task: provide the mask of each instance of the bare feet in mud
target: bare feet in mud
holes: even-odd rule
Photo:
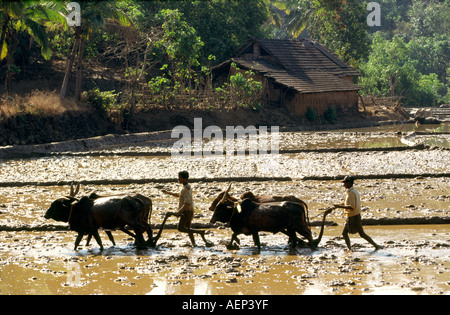
[[[201,236],[204,242],[206,247],[213,247],[214,245],[215,244],[211,242],[207,240],[206,241],[205,234],[206,231],[202,231],[202,233],[200,233]]]

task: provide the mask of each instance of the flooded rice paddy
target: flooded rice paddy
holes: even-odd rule
[[[333,204],[342,202],[346,192],[338,180],[322,180],[321,176],[393,174],[392,178],[371,178],[357,181],[356,186],[362,197],[363,219],[446,218],[450,217],[450,180],[449,176],[431,177],[449,173],[448,125],[423,127],[427,133],[440,128],[437,135],[408,135],[415,126],[404,125],[331,132],[289,132],[280,134],[280,150],[287,150],[275,159],[274,155],[234,157],[211,156],[174,158],[167,154],[151,154],[169,152],[174,140],[144,143],[140,145],[100,148],[96,151],[36,158],[0,160],[0,294],[224,294],[288,295],[293,294],[448,294],[450,290],[450,225],[366,225],[365,230],[383,249],[374,251],[372,246],[356,235],[350,235],[354,251],[347,251],[341,234],[345,218],[338,209],[328,216],[324,236],[317,250],[299,247],[290,249],[283,234],[260,233],[262,249],[258,255],[251,237],[242,235],[240,249],[227,251],[225,244],[231,237],[230,229],[220,225],[212,226],[209,222],[212,213],[208,209],[212,200],[234,178],[232,193],[238,195],[248,190],[258,194],[294,194],[309,204],[313,233],[319,234],[317,223],[323,210]],[[167,211],[175,211],[179,201],[161,193],[161,189],[179,191],[179,185],[174,180],[179,170],[188,170],[193,178],[195,208],[194,227],[207,229],[206,238],[215,245],[207,248],[199,238],[193,249],[186,235],[176,231],[177,218],[170,218],[156,249],[136,249],[131,238],[121,232],[113,232],[117,245],[112,247],[104,232],[100,232],[105,248],[102,252],[93,240],[88,247],[83,242],[78,251],[72,250],[76,233],[67,230],[67,224],[44,219],[43,215],[53,200],[69,193],[69,186],[58,182],[83,181],[80,196],[95,192],[100,195],[141,193],[151,198],[154,205],[151,223],[156,233]],[[438,147],[404,150],[309,152],[302,149],[339,148],[408,147],[408,140]],[[129,180],[122,184],[110,184],[110,180]],[[413,178],[400,178],[405,174],[412,174]],[[250,178],[265,177],[265,181]],[[319,177],[313,181],[306,177]]]

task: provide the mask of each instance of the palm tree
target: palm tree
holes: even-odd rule
[[[275,1],[271,3],[271,9],[273,16],[278,15],[275,13],[284,12],[284,18],[278,17],[278,23],[274,23],[277,27],[285,29],[288,34],[294,38],[297,38],[305,29],[309,29],[311,35],[314,31],[315,17],[315,5],[314,1],[308,0],[282,0],[280,1]]]
[[[76,81],[75,96],[77,100],[80,100],[81,93],[82,73],[82,65],[85,41],[89,39],[90,34],[95,30],[103,27],[109,23],[120,24],[124,26],[128,26],[131,25],[130,21],[126,15],[117,9],[114,1],[82,1],[84,2],[79,2],[81,11],[81,24],[77,26],[73,26],[74,42],[71,54],[68,60],[60,95],[62,99],[66,96],[70,75],[75,59],[77,60],[76,67]]]
[[[7,90],[9,82],[11,78],[10,66],[12,65],[14,52],[17,44],[17,32],[27,32],[31,37],[41,48],[41,54],[48,61],[52,55],[45,26],[48,23],[65,23],[65,19],[60,13],[60,3],[53,1],[33,1],[27,0],[25,1],[4,1],[0,2],[0,23],[1,27],[0,46],[0,61],[7,57],[7,73],[5,83],[5,90]],[[8,51],[7,38],[11,48]]]

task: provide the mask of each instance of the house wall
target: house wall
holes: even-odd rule
[[[323,115],[326,110],[331,107],[334,107],[338,110],[345,112],[354,113],[358,113],[358,102],[359,100],[357,91],[329,92],[303,94],[275,83],[274,81],[266,77],[262,78],[263,86],[263,100],[265,106],[279,107],[284,106],[294,115],[300,117],[305,115],[308,107],[316,108],[319,115]],[[259,79],[262,77],[257,73],[254,79]]]
[[[358,113],[358,96],[357,91],[345,91],[343,92],[334,92],[312,93],[308,94],[296,93],[289,97],[288,93],[283,101],[286,107],[293,115],[301,117],[305,115],[308,107],[316,108],[319,115],[323,115],[327,109],[333,107],[341,111],[351,113]]]
[[[285,90],[281,85],[275,83],[274,81],[264,77],[262,83],[263,81],[263,97],[264,105],[267,106],[278,107],[283,106],[283,94]]]

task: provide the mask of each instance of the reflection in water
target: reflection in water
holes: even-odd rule
[[[193,292],[190,292],[185,288],[178,285],[171,285],[167,279],[154,279],[153,289],[146,295],[174,295],[179,294],[188,295],[192,294],[193,295],[213,295],[211,283],[212,282],[208,281],[199,279],[195,279],[194,285],[190,287]]]
[[[213,292],[209,281],[201,280],[197,280],[199,279],[195,280],[194,293],[194,295],[211,295]]]
[[[163,279],[155,279],[154,282],[152,291],[146,294],[149,295],[170,295],[174,293],[168,291],[168,289],[167,280]]]

